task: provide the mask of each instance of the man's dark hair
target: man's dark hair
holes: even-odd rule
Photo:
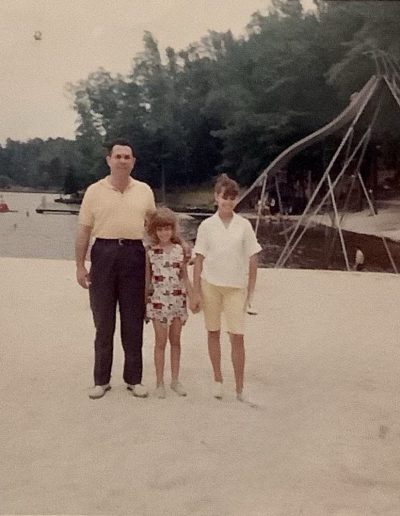
[[[129,140],[124,138],[118,138],[114,139],[109,142],[104,142],[104,146],[107,150],[107,154],[111,156],[113,148],[115,145],[125,146],[129,147],[132,151],[133,157],[137,156],[136,155],[133,146]]]

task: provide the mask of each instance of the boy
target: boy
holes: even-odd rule
[[[221,314],[224,313],[232,347],[232,361],[236,385],[236,396],[239,401],[246,401],[243,392],[245,355],[244,344],[244,325],[245,311],[250,308],[254,292],[257,272],[257,254],[261,249],[251,225],[249,221],[236,214],[234,210],[238,200],[239,188],[238,184],[223,173],[217,180],[214,191],[215,200],[218,208],[215,214],[202,222],[199,226],[194,251],[196,255],[193,274],[194,292],[192,305],[194,311],[198,311],[202,304],[206,328],[208,332],[208,349],[214,375],[213,396],[220,400],[223,395],[223,379],[221,371],[221,355],[220,338]]]

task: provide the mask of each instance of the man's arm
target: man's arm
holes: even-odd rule
[[[91,227],[86,225],[80,224],[77,233],[75,243],[76,278],[80,286],[87,289],[90,284],[89,273],[85,266],[85,262],[90,240],[91,231],[92,231]]]

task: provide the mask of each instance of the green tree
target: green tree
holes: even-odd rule
[[[79,188],[79,183],[77,178],[73,170],[69,169],[65,176],[63,188],[63,193],[67,195],[70,194],[74,194],[78,192]]]
[[[12,183],[12,181],[10,177],[5,175],[0,175],[0,189],[2,189],[10,187]]]
[[[347,105],[350,94],[359,89],[376,69],[372,58],[364,52],[379,48],[399,57],[400,38],[396,31],[400,21],[400,7],[396,2],[327,2],[315,0],[316,11],[305,13],[299,0],[274,0],[267,14],[256,13],[251,17],[245,36],[235,39],[230,32],[222,33],[211,31],[200,40],[179,51],[169,48],[160,52],[156,38],[149,32],[144,32],[144,50],[135,57],[132,71],[127,78],[100,69],[71,88],[79,121],[76,152],[82,176],[87,182],[105,172],[102,141],[117,136],[126,136],[134,142],[138,160],[135,174],[156,186],[202,182],[223,170],[235,175],[242,184],[251,182],[284,148],[325,124]],[[323,152],[313,147],[296,161],[297,166],[315,161]],[[12,161],[14,176],[21,177],[21,160],[16,152]],[[34,178],[35,170],[28,169],[28,175]]]

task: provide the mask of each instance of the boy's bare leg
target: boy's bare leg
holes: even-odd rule
[[[154,360],[156,373],[156,378],[157,386],[164,384],[164,374],[165,352],[168,336],[168,330],[167,325],[160,322],[161,321],[153,320],[153,323],[155,334]]]
[[[234,334],[230,333],[231,349],[231,357],[234,371],[236,386],[236,390],[237,394],[241,394],[243,390],[244,376],[245,355],[244,342],[244,335]]]
[[[221,369],[221,358],[220,335],[220,331],[208,331],[208,351],[214,374],[214,381],[222,383],[223,381]]]
[[[172,382],[177,382],[179,375],[180,362],[181,348],[181,344],[180,340],[182,327],[182,323],[179,318],[175,318],[172,322],[170,326],[169,333],[169,339],[171,348],[170,351],[171,375]]]

